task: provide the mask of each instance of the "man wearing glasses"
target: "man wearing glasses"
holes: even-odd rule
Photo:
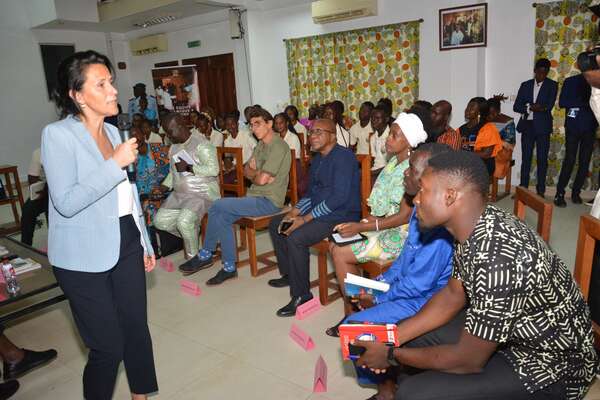
[[[294,316],[298,306],[312,299],[309,280],[309,247],[329,236],[336,225],[343,222],[356,221],[360,219],[361,206],[360,201],[360,178],[358,164],[355,156],[351,150],[337,144],[335,123],[327,118],[315,121],[309,133],[309,140],[312,152],[316,153],[311,162],[309,185],[307,193],[290,212],[273,218],[269,227],[270,234],[278,262],[281,278],[269,280],[269,286],[282,287],[290,286],[291,301],[285,306],[278,310],[276,314],[281,317]]]
[[[244,170],[244,176],[252,182],[246,197],[238,198],[222,198],[214,202],[208,212],[208,221],[204,243],[197,256],[180,265],[179,269],[185,276],[210,267],[213,263],[213,253],[216,249],[217,242],[221,244],[223,268],[212,278],[207,281],[207,285],[218,285],[229,279],[237,277],[235,240],[232,226],[239,218],[249,216],[262,216],[278,213],[283,207],[289,179],[289,172],[291,164],[291,154],[288,146],[279,135],[273,132],[273,116],[267,111],[258,107],[254,107],[249,114],[250,125],[259,142],[255,148],[251,157],[245,165]]]

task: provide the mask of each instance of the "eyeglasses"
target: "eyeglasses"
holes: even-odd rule
[[[322,134],[327,133],[332,134],[337,132],[329,130],[328,130],[317,128],[316,129],[312,129],[308,131],[309,135],[324,135]]]

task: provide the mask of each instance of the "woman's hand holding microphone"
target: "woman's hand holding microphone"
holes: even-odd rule
[[[131,138],[125,142],[118,145],[115,149],[112,157],[119,166],[119,167],[123,168],[129,165],[135,161],[138,154],[138,149],[137,142],[136,138]]]

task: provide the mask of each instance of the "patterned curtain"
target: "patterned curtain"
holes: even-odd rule
[[[550,78],[558,82],[559,86],[559,95],[565,78],[579,73],[576,67],[576,60],[579,53],[586,50],[589,45],[595,43],[598,37],[598,18],[586,7],[592,0],[564,0],[536,5],[535,52],[535,58],[547,57],[551,62]],[[551,137],[547,181],[547,186],[556,186],[564,154],[565,144],[565,134],[564,130],[565,110],[558,108],[558,95],[557,102],[553,111],[554,121],[554,131]],[[598,180],[590,177],[597,177],[600,169],[600,155],[595,148],[592,160],[592,171],[586,179],[583,189],[598,189]],[[531,179],[535,182],[535,172],[532,168]]]
[[[361,103],[368,100],[376,102],[380,97],[387,97],[394,101],[396,109],[410,106],[418,97],[419,39],[419,21],[402,23],[308,37],[286,40],[290,95],[291,103],[297,106],[301,115],[307,115],[308,109],[314,103],[322,104],[335,99],[341,100],[346,106],[346,113],[355,119]]]

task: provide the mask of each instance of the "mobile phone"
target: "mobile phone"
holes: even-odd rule
[[[293,221],[285,221],[285,220],[281,222],[280,226],[279,233],[285,235],[285,231],[286,231],[293,225]]]

